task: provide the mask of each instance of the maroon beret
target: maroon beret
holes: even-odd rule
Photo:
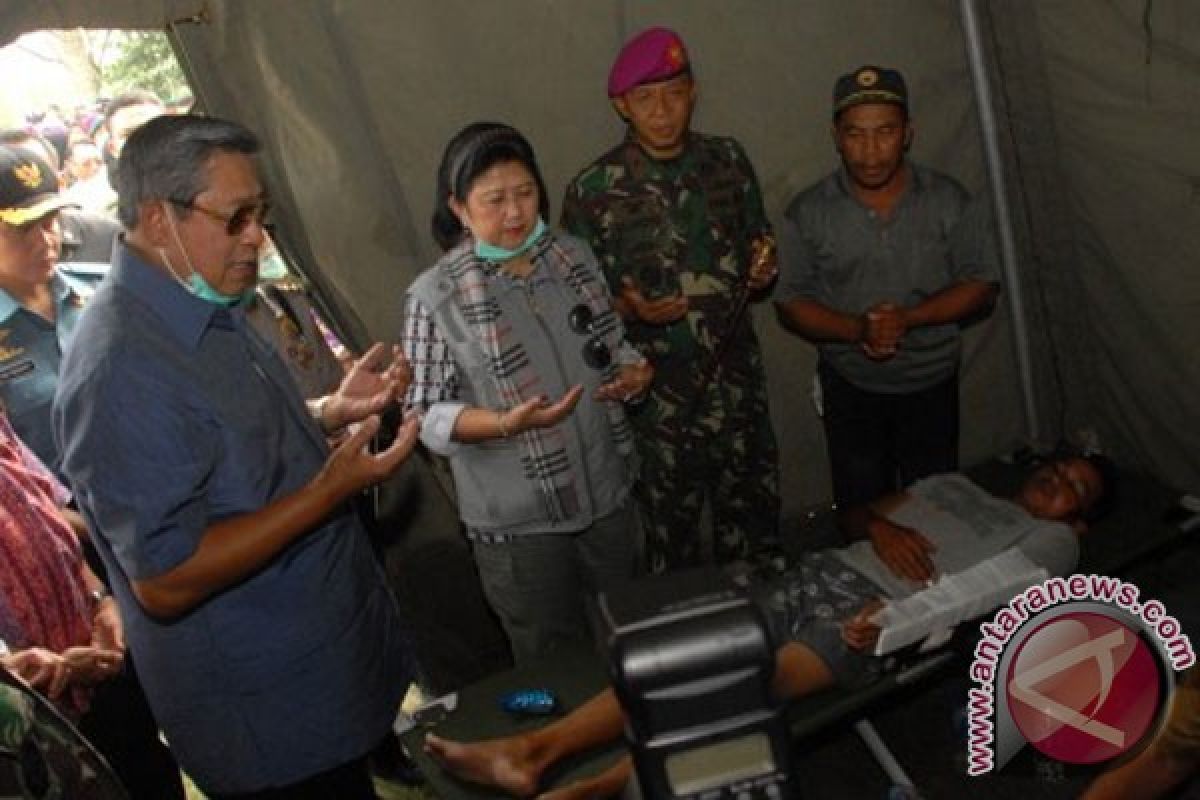
[[[664,80],[683,72],[688,66],[687,50],[681,38],[673,31],[659,26],[641,32],[626,43],[613,63],[608,80],[608,97],[617,97],[642,84]]]

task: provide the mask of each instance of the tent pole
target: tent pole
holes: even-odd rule
[[[1029,337],[1028,325],[1013,232],[1012,220],[999,143],[999,138],[990,82],[986,68],[979,25],[978,0],[959,0],[967,55],[979,119],[1001,253],[1002,265],[1006,287],[1005,292],[1014,329],[1014,349],[1018,368],[1028,437],[1031,444],[1037,444],[1042,439]]]

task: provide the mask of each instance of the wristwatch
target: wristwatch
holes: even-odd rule
[[[94,610],[107,598],[112,596],[108,588],[103,586],[99,588],[91,590],[89,594],[92,601],[92,608]]]
[[[310,414],[316,422],[319,428],[327,435],[337,432],[327,430],[324,419],[325,409],[331,395],[324,395],[318,398],[306,400],[306,405]]]

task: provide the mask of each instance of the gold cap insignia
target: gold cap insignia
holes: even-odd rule
[[[16,178],[29,188],[34,189],[42,182],[42,178],[39,167],[34,163],[27,163],[18,165],[13,168],[13,172]]]
[[[856,82],[860,87],[869,88],[878,83],[880,77],[877,71],[873,69],[867,68],[859,71],[855,77]]]
[[[666,56],[668,61],[673,68],[679,68],[686,64],[686,53],[682,45],[677,41],[670,44],[667,50]]]

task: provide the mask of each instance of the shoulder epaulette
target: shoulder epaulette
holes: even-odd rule
[[[100,262],[69,261],[71,262],[60,262],[57,267],[61,272],[83,280],[98,280],[108,274],[111,267],[109,263]]]

